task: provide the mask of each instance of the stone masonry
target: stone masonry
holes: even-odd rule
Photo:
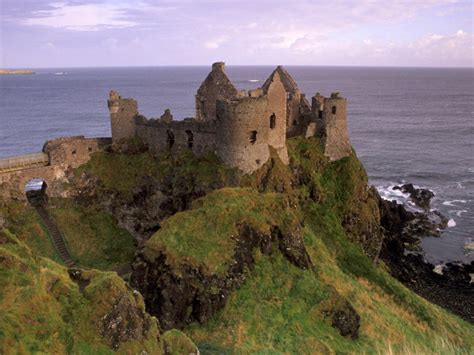
[[[196,95],[196,117],[175,121],[169,109],[159,119],[149,119],[139,114],[136,100],[122,98],[117,92],[111,91],[108,102],[112,129],[112,144],[120,144],[121,141],[136,138],[142,139],[153,153],[183,149],[191,149],[196,155],[210,151],[214,152],[229,166],[238,168],[247,174],[259,169],[269,158],[271,147],[284,163],[289,163],[285,139],[301,135],[306,137],[319,136],[323,144],[325,154],[331,160],[338,160],[351,154],[352,150],[347,130],[346,111],[347,100],[334,93],[328,98],[316,94],[310,104],[297,86],[296,82],[282,66],[278,66],[260,88],[250,91],[238,90],[225,73],[224,62],[213,63],[211,71],[199,88]]]

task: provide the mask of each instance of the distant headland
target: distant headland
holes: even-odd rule
[[[20,75],[31,74],[35,74],[35,72],[31,70],[14,70],[0,69],[0,75],[15,75],[13,74]]]

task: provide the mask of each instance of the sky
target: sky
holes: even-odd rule
[[[205,65],[217,61],[224,61],[229,65],[276,65],[401,66],[430,67],[474,67],[473,0],[300,0],[228,0],[112,0],[67,0],[61,1],[27,0],[0,0],[0,68],[85,67],[120,66]]]

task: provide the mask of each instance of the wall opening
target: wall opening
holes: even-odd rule
[[[46,181],[41,178],[35,178],[28,181],[25,185],[25,192],[27,199],[31,205],[38,206],[42,205],[47,202],[47,196],[46,192],[47,186]]]
[[[270,129],[274,129],[276,126],[276,116],[274,112],[270,117]]]
[[[250,133],[249,140],[251,144],[254,144],[256,142],[257,138],[257,131],[251,131]]]
[[[188,148],[192,149],[193,147],[193,135],[192,131],[188,130],[184,131],[186,132],[187,138],[187,142]]]
[[[318,110],[318,118],[321,119],[323,118],[323,111],[322,110]]]
[[[332,106],[332,114],[336,114],[337,108],[336,110],[336,106]]]
[[[174,134],[171,130],[167,130],[167,143],[169,148],[172,148],[175,142]]]

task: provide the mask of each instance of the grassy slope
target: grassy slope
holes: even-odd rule
[[[115,310],[114,305],[119,301],[127,306],[133,312],[144,313],[144,301],[135,295],[125,283],[115,273],[95,271],[83,272],[91,282],[81,291],[76,283],[71,280],[66,269],[48,258],[36,256],[28,247],[7,230],[0,230],[0,348],[3,354],[57,353],[94,354],[115,354],[110,347],[110,340],[101,336],[98,324],[109,314]],[[172,336],[164,335],[164,344],[160,341],[156,322],[150,321],[150,327],[141,339],[131,340],[121,343],[117,353],[130,354],[137,354],[145,351],[151,354],[162,354],[164,345],[175,354],[175,349],[192,349],[192,344],[181,332],[173,331]]]
[[[217,273],[225,271],[232,258],[235,245],[235,240],[231,237],[238,234],[237,225],[246,224],[263,233],[269,234],[271,226],[279,225],[282,231],[290,230],[298,221],[298,211],[288,208],[288,204],[284,195],[272,193],[264,194],[258,194],[255,190],[236,188],[224,188],[211,193],[204,198],[194,202],[194,208],[190,211],[178,213],[168,219],[162,224],[162,228],[147,242],[147,253],[150,258],[163,250],[171,261],[189,263],[201,266],[210,273]]]
[[[125,230],[119,227],[110,215],[92,205],[86,206],[76,204],[66,199],[55,199],[51,201],[49,210],[52,217],[62,231],[71,254],[81,267],[94,268],[102,270],[111,270],[122,264],[130,263],[133,258],[135,249],[134,238]],[[24,242],[38,255],[50,258],[58,263],[62,263],[55,250],[51,240],[34,209],[29,205],[24,203],[11,201],[6,205],[0,211],[6,218],[8,227],[20,240]]]
[[[191,326],[186,331],[203,351],[232,352],[285,352],[296,353],[317,351],[358,352],[381,352],[393,351],[418,352],[469,352],[474,350],[474,327],[412,293],[388,274],[381,265],[375,266],[358,245],[351,242],[357,234],[357,228],[363,229],[377,221],[377,207],[368,190],[366,173],[355,156],[331,164],[323,157],[316,141],[293,140],[289,146],[294,165],[301,169],[307,183],[285,194],[265,193],[258,194],[250,189],[227,189],[216,191],[197,201],[193,210],[181,213],[167,220],[161,229],[147,243],[147,252],[151,257],[158,250],[166,250],[176,262],[195,262],[217,271],[232,257],[233,243],[231,239],[236,221],[263,221],[263,226],[279,222],[286,212],[293,216],[295,211],[285,210],[275,201],[291,201],[293,196],[298,196],[305,222],[304,235],[306,247],[315,266],[315,271],[298,269],[277,253],[268,256],[256,255],[256,267],[248,273],[246,283],[232,294],[224,310],[208,324]],[[353,341],[340,336],[321,312],[323,305],[333,303],[335,295],[348,299],[361,316],[360,339]],[[342,219],[347,214],[355,215],[358,222],[354,235],[348,235],[341,225]],[[270,177],[272,186],[286,184]]]
[[[292,265],[278,253],[263,257],[256,251],[256,266],[248,272],[246,283],[232,294],[224,310],[205,325],[194,324],[185,331],[200,345],[202,351],[283,352],[300,353],[304,351],[375,352],[401,351],[410,352],[472,352],[474,345],[474,331],[472,326],[415,295],[389,276],[382,265],[375,266],[351,240],[359,241],[358,233],[377,222],[377,207],[366,188],[367,178],[363,168],[354,156],[331,164],[323,157],[316,141],[296,139],[289,142],[289,151],[293,167],[300,170],[304,185],[292,185],[290,171],[277,161],[271,168],[241,182],[246,188],[222,189],[194,202],[194,210],[177,214],[164,222],[163,227],[148,243],[148,254],[165,249],[175,263],[188,262],[204,265],[208,271],[220,272],[224,263],[230,259],[234,245],[231,237],[238,221],[245,221],[264,231],[274,223],[290,229],[296,219],[305,218],[304,237],[306,248],[315,266],[314,270],[301,270]],[[10,341],[11,346],[20,344],[25,351],[46,347],[59,350],[73,348],[84,353],[99,349],[106,353],[110,350],[96,333],[91,334],[88,322],[95,317],[89,303],[69,279],[62,267],[45,258],[22,256],[28,266],[27,273],[11,267],[0,269],[0,318],[0,341]],[[125,196],[151,178],[190,189],[197,184],[207,191],[235,180],[234,172],[221,166],[214,156],[197,158],[184,152],[173,160],[166,156],[154,161],[147,153],[130,155],[99,153],[78,172],[93,173],[100,181],[99,189],[104,193],[116,192]],[[76,248],[82,251],[83,262],[95,267],[110,267],[117,259],[106,261],[106,265],[101,265],[112,241],[121,233],[108,217],[88,208],[58,203],[53,213],[59,224],[78,240],[83,232],[89,236]],[[11,204],[8,213],[13,219],[14,232],[38,254],[55,258],[54,250],[32,210]],[[338,297],[347,298],[361,316],[360,338],[354,341],[342,337],[321,314],[321,309]],[[59,275],[61,289],[65,289],[68,296],[57,299],[51,295],[50,274]],[[357,222],[349,236],[342,227],[341,220],[348,214],[354,215]],[[29,249],[24,246],[5,246],[0,244],[0,250],[10,253]],[[110,280],[111,274],[100,273],[97,280]],[[128,242],[124,236],[121,249],[126,255]],[[99,287],[99,293],[107,298],[107,292]],[[175,335],[169,333],[168,338],[175,343]],[[90,245],[95,246],[89,250],[80,247]]]

